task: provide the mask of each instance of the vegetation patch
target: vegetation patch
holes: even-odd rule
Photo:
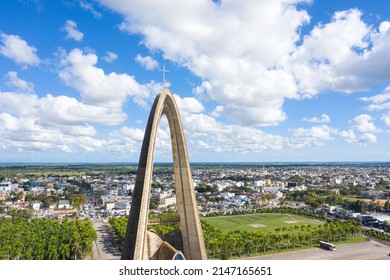
[[[336,244],[353,242],[357,239],[362,240],[361,235],[362,226],[360,222],[354,221],[329,220],[317,221],[321,216],[311,214],[311,218],[295,214],[299,211],[303,214],[310,216],[310,212],[301,211],[296,209],[278,209],[281,213],[274,213],[274,209],[266,209],[263,211],[272,211],[273,213],[260,213],[256,214],[215,216],[208,218],[202,218],[201,222],[207,254],[209,259],[229,259],[240,258],[243,256],[250,256],[266,254],[317,247],[320,240],[331,242]],[[111,218],[110,223],[117,234],[118,241],[123,242],[128,218]],[[284,222],[287,220],[296,220],[296,224],[287,227]],[[252,225],[265,225],[256,228]],[[156,229],[154,226],[149,229]]]
[[[65,219],[61,221],[44,219],[37,219],[17,218],[15,219],[0,219],[0,260],[52,260],[83,259],[88,256],[92,256],[93,242],[97,240],[97,235],[89,219],[81,220],[69,220]]]
[[[232,231],[238,230],[253,231],[259,230],[263,232],[272,232],[278,228],[282,228],[288,226],[285,224],[293,224],[297,226],[308,225],[319,225],[318,221],[307,217],[296,215],[287,214],[265,213],[261,213],[259,214],[249,214],[229,216],[222,216],[206,218],[207,222],[221,229],[225,233]],[[261,227],[255,227],[251,225],[259,224],[264,225]]]

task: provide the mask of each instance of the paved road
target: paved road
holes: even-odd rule
[[[108,226],[99,219],[95,218],[93,221],[93,225],[97,233],[98,238],[94,245],[93,251],[93,255],[95,260],[120,260],[120,253],[117,249],[111,236],[108,231]]]
[[[357,243],[342,245],[337,246],[336,251],[331,251],[325,250],[318,248],[309,249],[298,251],[275,254],[268,255],[256,257],[249,257],[245,259],[260,260],[390,260],[390,246],[372,240],[367,242]]]

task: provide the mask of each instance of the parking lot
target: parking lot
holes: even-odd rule
[[[249,257],[246,259],[257,260],[390,260],[390,246],[371,240],[371,241],[359,243],[348,244],[337,246],[335,251],[331,251],[318,248],[309,249],[298,251],[267,255],[263,256],[255,257]]]

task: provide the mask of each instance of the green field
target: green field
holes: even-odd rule
[[[298,215],[286,214],[263,213],[261,214],[249,214],[243,215],[225,216],[221,216],[205,218],[206,221],[215,226],[219,228],[225,233],[232,231],[238,230],[243,231],[254,231],[259,230],[263,232],[273,232],[277,228],[298,226],[311,224],[315,226],[323,223],[323,222]]]

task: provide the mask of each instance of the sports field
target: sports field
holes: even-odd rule
[[[261,213],[260,214],[251,214],[228,216],[221,216],[205,218],[206,221],[215,226],[219,228],[225,233],[231,231],[237,230],[244,231],[254,231],[259,230],[263,232],[273,232],[275,228],[290,227],[312,224],[310,225],[318,225],[323,223],[320,221],[297,215],[287,214]]]

